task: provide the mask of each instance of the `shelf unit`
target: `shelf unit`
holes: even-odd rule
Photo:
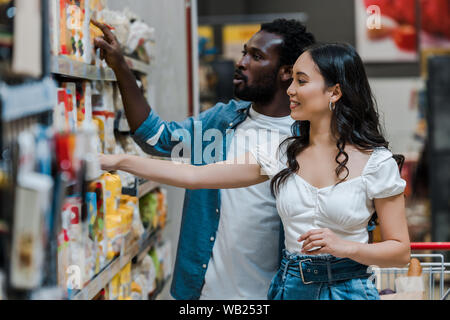
[[[111,262],[98,274],[80,291],[70,300],[91,300],[111,281],[113,277],[125,267],[132,259],[136,257],[138,261],[143,259],[143,258],[156,242],[160,234],[160,229],[152,232],[146,232],[139,241],[127,246],[130,240],[126,239],[123,252]]]
[[[19,85],[11,86],[0,82],[0,98],[2,107],[1,110],[1,119],[6,122],[20,119],[42,113],[52,110],[56,102],[56,86],[54,81],[50,78],[46,78],[41,81],[31,82]]]
[[[70,300],[90,300],[94,298],[112,279],[119,272],[130,262],[135,258],[140,262],[148,252],[155,244],[161,231],[157,230],[152,232],[146,232],[138,242],[130,243],[129,239],[126,239],[121,254],[112,261],[98,274],[92,279],[88,283],[85,287],[74,295]],[[113,69],[94,66],[62,56],[51,56],[51,73],[55,75],[59,75],[63,77],[95,81],[117,81]],[[136,178],[136,183],[134,188],[124,188],[124,193],[130,193],[134,194],[139,198],[159,187],[159,183],[151,181],[138,182],[138,178]],[[126,56],[126,62],[132,71],[143,74],[148,74],[150,71],[150,65]]]
[[[147,194],[153,190],[159,187],[160,185],[159,183],[152,181],[146,181],[146,182],[139,184],[138,188],[137,189],[137,197],[140,198]]]
[[[57,83],[54,76],[59,77],[92,81],[117,81],[113,69],[106,67],[100,67],[74,60],[67,56],[51,56],[48,47],[48,28],[43,29],[44,49],[43,58],[44,62],[43,79],[29,79],[26,83],[15,85],[9,85],[0,81],[0,134],[3,130],[3,123],[13,122],[22,119],[45,113],[46,117],[45,121],[51,121],[51,113],[57,103]],[[93,299],[128,263],[141,260],[147,255],[149,251],[159,240],[162,230],[145,231],[140,240],[132,242],[129,236],[125,238],[120,255],[115,258],[99,273],[88,282],[84,288],[70,298],[74,300]],[[125,57],[126,63],[135,74],[148,75],[151,70],[151,65],[129,57]],[[134,185],[136,196],[141,197],[159,186],[159,184],[149,181]],[[0,220],[0,234],[9,227]],[[64,188],[76,186],[76,181],[70,181]],[[42,12],[46,11],[47,0],[42,3],[46,5]],[[2,147],[2,139],[0,139],[0,147]]]
[[[66,56],[51,56],[51,72],[65,77],[75,78],[89,80],[116,81],[115,75],[112,69],[108,67],[105,68],[92,65],[72,59]],[[150,65],[132,58],[126,57],[125,59],[131,70],[142,74],[146,74],[150,73]]]

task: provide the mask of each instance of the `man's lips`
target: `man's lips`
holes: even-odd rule
[[[238,84],[246,81],[246,77],[238,72],[235,72],[234,75],[233,82],[234,84]]]

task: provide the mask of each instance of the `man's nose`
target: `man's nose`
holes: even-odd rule
[[[236,66],[238,69],[245,70],[247,68],[248,64],[248,62],[247,55],[243,56],[242,56],[236,64]]]

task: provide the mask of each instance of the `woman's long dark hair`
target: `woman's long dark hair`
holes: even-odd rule
[[[339,83],[342,94],[332,113],[331,132],[337,141],[336,145],[338,150],[335,160],[337,164],[335,172],[338,178],[345,169],[346,175],[338,183],[344,182],[350,173],[346,166],[348,159],[348,154],[344,151],[347,144],[353,145],[361,151],[370,151],[377,147],[388,147],[388,143],[384,137],[380,126],[377,108],[361,58],[352,46],[345,44],[314,44],[306,49],[319,70],[325,81],[326,89]],[[274,195],[278,193],[281,186],[290,175],[298,173],[299,165],[296,159],[297,155],[309,145],[310,121],[295,121],[292,127],[292,136],[283,141],[280,148],[286,143],[287,168],[275,175],[271,182],[271,190]]]

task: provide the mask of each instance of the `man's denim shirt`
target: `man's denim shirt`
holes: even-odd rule
[[[210,135],[223,137],[222,150],[213,156],[216,161],[226,160],[226,149],[231,140],[235,127],[246,119],[251,103],[247,102],[231,100],[228,104],[220,103],[202,113],[196,118],[191,117],[181,122],[164,122],[153,110],[143,124],[134,133],[133,137],[146,153],[157,156],[170,157],[175,146],[179,145],[181,141],[185,142],[188,148],[192,146],[192,151],[190,157],[192,165],[203,165],[207,164],[202,156],[204,151],[210,151],[211,147],[205,150],[207,146],[215,141]],[[211,256],[214,243],[211,239],[215,239],[219,221],[221,204],[220,195],[220,190],[202,189],[200,190],[186,190],[176,260],[171,289],[172,296],[176,299],[199,299],[204,282],[207,267]],[[284,235],[280,222],[280,260],[284,242]],[[209,130],[209,134],[204,134],[207,129],[217,129]]]

